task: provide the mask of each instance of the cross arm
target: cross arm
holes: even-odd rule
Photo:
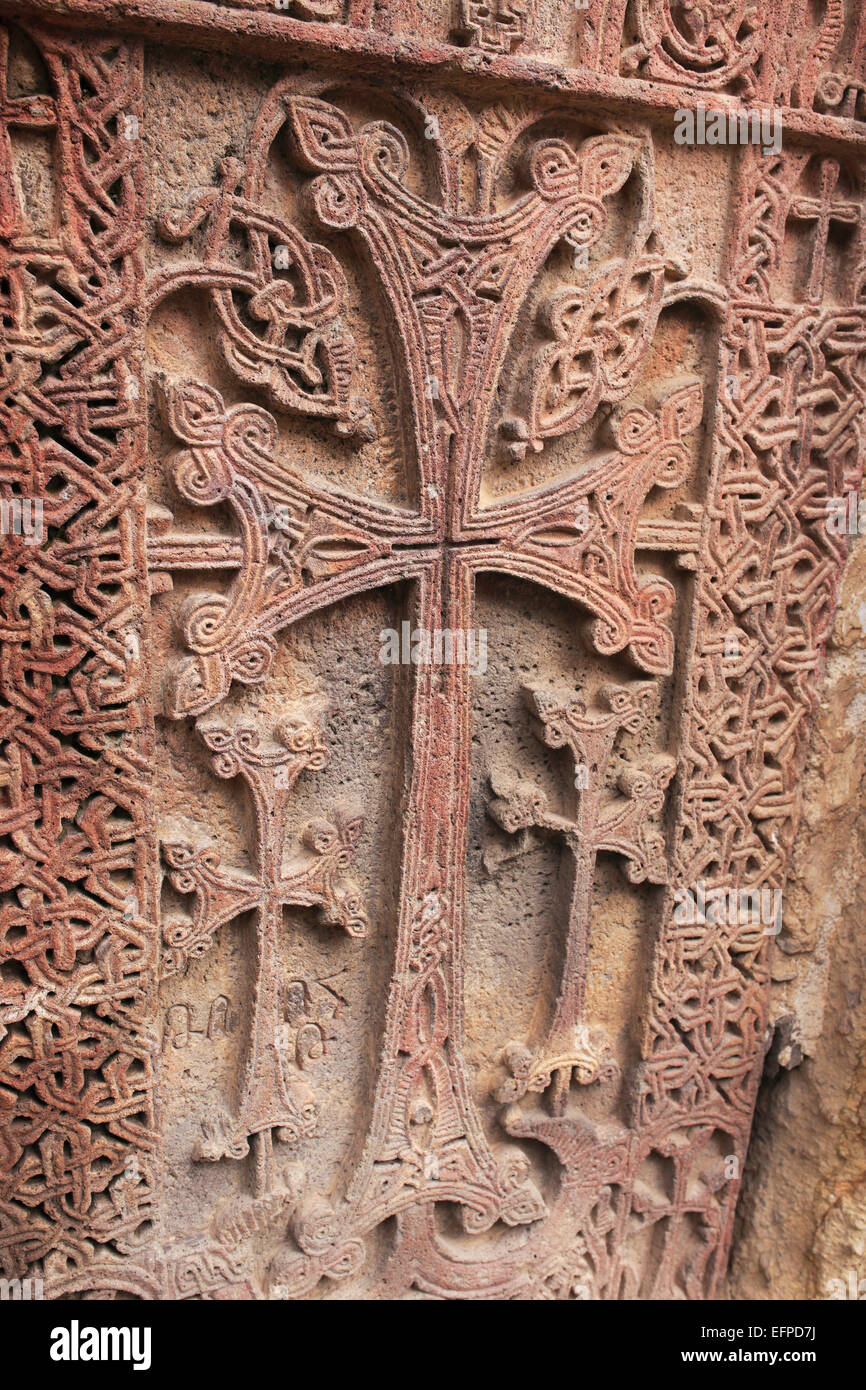
[[[310,485],[275,460],[276,422],[264,409],[244,404],[227,409],[218,391],[199,382],[162,382],[169,425],[183,447],[173,460],[174,483],[180,495],[197,506],[230,505],[240,533],[225,546],[213,535],[175,537],[167,531],[165,513],[154,515],[148,553],[160,570],[206,568],[216,553],[226,568],[237,563],[238,572],[226,593],[194,593],[182,607],[178,620],[184,643],[192,654],[172,666],[164,687],[167,713],[175,718],[203,713],[226,695],[233,680],[254,684],[266,678],[275,654],[274,634],[297,618],[350,594],[403,578],[417,570],[418,556],[396,551],[417,538],[419,518],[396,509],[335,494]]]
[[[654,414],[640,407],[627,410],[613,425],[616,451],[578,474],[480,512],[474,532],[489,542],[470,552],[479,569],[498,570],[526,577],[586,606],[596,617],[589,634],[596,649],[607,656],[627,648],[635,663],[654,674],[668,674],[673,666],[673,636],[668,621],[674,605],[674,590],[670,582],[656,575],[641,579],[634,568],[636,547],[655,541],[658,549],[669,549],[682,542],[689,548],[682,558],[689,565],[698,539],[698,521],[692,518],[660,524],[657,533],[652,522],[639,523],[640,508],[653,487],[671,489],[683,483],[690,461],[683,439],[696,428],[702,413],[703,391],[693,379],[673,389]]]

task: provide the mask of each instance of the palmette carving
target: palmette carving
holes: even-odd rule
[[[337,431],[351,433],[358,429],[366,407],[350,400],[349,389],[354,361],[354,344],[344,325],[346,283],[340,265],[324,247],[311,245],[292,227],[263,212],[260,202],[262,173],[254,163],[245,170],[239,161],[227,158],[220,167],[221,185],[196,195],[189,207],[161,219],[160,232],[167,241],[184,242],[206,223],[202,262],[161,273],[150,285],[150,307],[181,285],[207,286],[219,321],[218,341],[228,366],[247,384],[262,386],[279,407],[333,420]],[[232,253],[233,239],[240,228],[248,251],[243,266]]]

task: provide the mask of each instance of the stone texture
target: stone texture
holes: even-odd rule
[[[866,1096],[863,1059],[864,1001],[863,819],[864,731],[861,714],[866,648],[865,636],[866,552],[858,538],[846,569],[839,611],[829,647],[825,688],[804,783],[804,817],[794,850],[786,897],[786,951],[773,968],[772,1009],[778,1037],[759,1099],[733,1246],[728,1292],[732,1298],[862,1298],[866,1292],[866,1198],[863,1157],[866,1152]]]
[[[843,607],[800,837],[803,779],[849,538],[828,524],[834,501],[860,488],[864,390],[863,21],[853,3],[677,6],[664,0],[380,5],[327,0],[213,5],[201,0],[2,0],[0,203],[4,353],[2,498],[42,501],[45,537],[2,536],[3,841],[0,865],[0,1260],[6,1277],[43,1276],[50,1295],[170,1298],[697,1298],[818,1288],[857,1238],[859,974],[833,854],[857,834],[848,731],[862,691],[852,602]],[[783,144],[680,144],[677,115],[717,104],[734,114],[776,108]],[[779,1149],[805,1109],[816,1154],[840,1137],[812,1192],[785,1191],[813,1154]],[[774,1268],[768,1231],[782,1198],[793,1204],[804,1257]],[[444,661],[402,650],[416,630],[476,641]],[[730,1284],[724,1281],[750,1127],[769,1048]],[[752,908],[688,914],[696,894],[747,895]],[[831,809],[839,838],[814,854]]]

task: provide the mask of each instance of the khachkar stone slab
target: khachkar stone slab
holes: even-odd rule
[[[866,341],[862,18],[855,4],[531,3],[395,5],[4,0],[0,72],[3,385],[0,1006],[0,1264],[5,1278],[42,1277],[49,1296],[227,1297],[706,1298],[722,1279],[768,1031],[768,984],[805,757],[848,539],[827,517],[860,483]]]

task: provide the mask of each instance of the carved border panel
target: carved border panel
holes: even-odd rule
[[[81,44],[61,34],[40,36],[38,51],[46,90],[18,96],[7,86],[7,34],[3,34],[2,274],[4,354],[2,491],[6,506],[28,497],[38,509],[38,534],[5,534],[2,551],[3,840],[2,861],[2,1172],[0,1232],[4,1271],[14,1276],[36,1262],[83,1262],[101,1246],[131,1251],[149,1222],[154,1173],[153,1033],[157,934],[154,925],[154,840],[147,799],[153,734],[144,697],[147,680],[142,419],[141,176],[136,145],[124,133],[141,115],[141,49],[109,38]],[[60,207],[55,229],[36,230],[19,198],[9,132],[34,129],[50,138]]]

